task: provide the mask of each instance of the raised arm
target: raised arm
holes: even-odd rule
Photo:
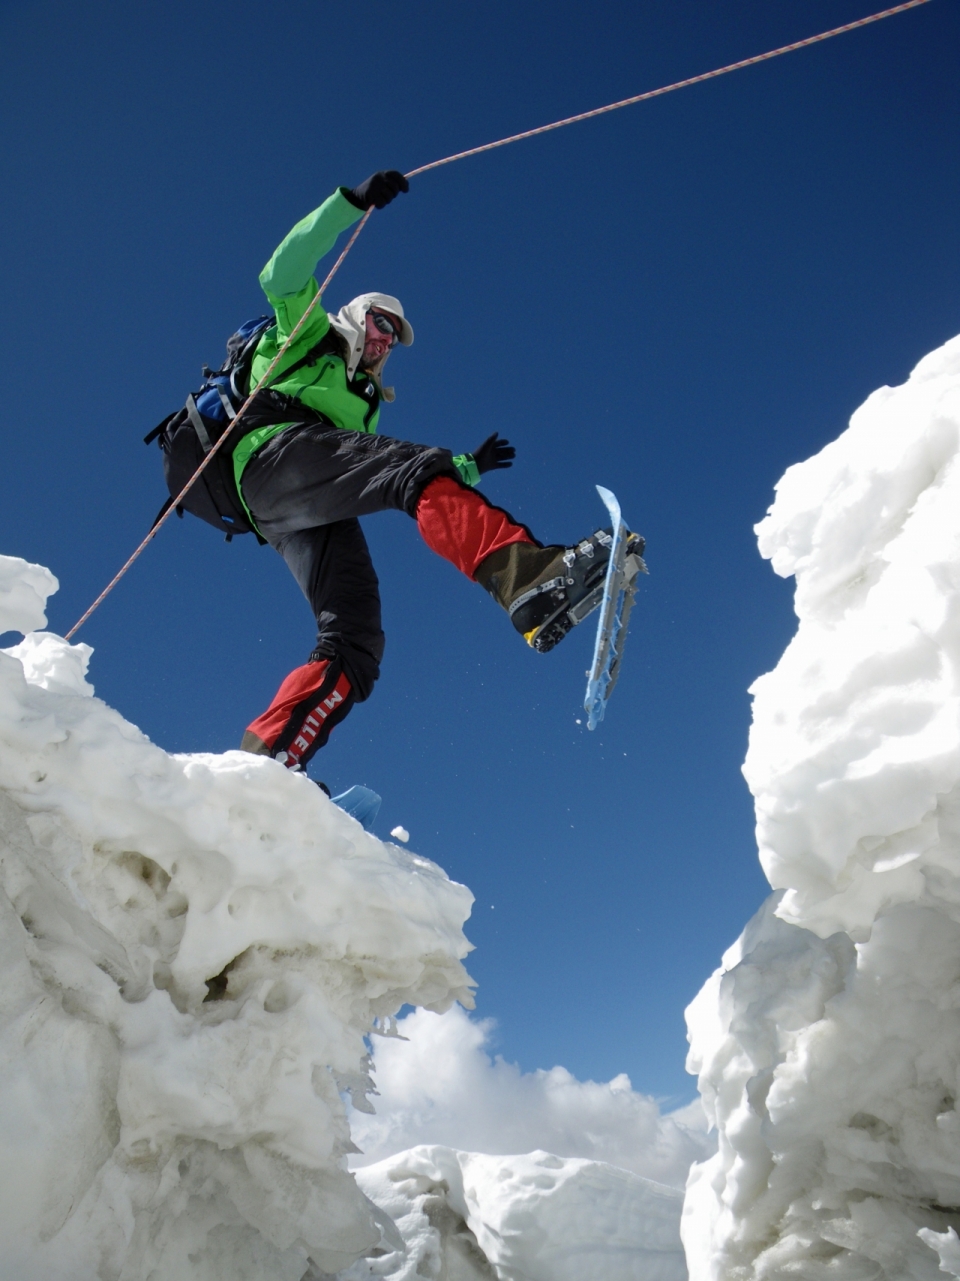
[[[269,300],[273,302],[297,295],[309,285],[318,261],[330,251],[339,235],[361,218],[363,211],[347,197],[347,189],[340,187],[316,209],[298,222],[281,242],[260,274],[260,283]]]
[[[328,253],[341,233],[359,220],[365,210],[373,206],[381,209],[400,192],[410,188],[406,178],[397,171],[379,171],[354,188],[340,187],[316,209],[295,225],[278,247],[260,274],[260,283],[277,316],[279,337],[282,342],[296,325],[317,294],[319,288],[313,274],[320,259]],[[314,341],[328,326],[327,315],[318,308],[317,315],[310,318],[309,329]]]

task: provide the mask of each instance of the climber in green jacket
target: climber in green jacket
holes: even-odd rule
[[[330,419],[339,428],[370,433],[377,431],[380,400],[393,401],[393,388],[382,388],[380,373],[395,339],[409,347],[415,336],[398,300],[387,295],[365,294],[350,303],[334,318],[317,305],[287,351],[269,385]],[[269,329],[259,343],[251,370],[251,384],[255,386],[318,294],[318,286],[313,274],[317,262],[329,252],[340,233],[356,223],[363,214],[347,189],[339,188],[317,209],[299,222],[284,239],[260,274],[260,283],[276,315],[276,326]],[[233,454],[237,484],[251,455],[283,426],[267,426],[244,438]],[[480,475],[472,454],[454,458],[456,470],[467,484],[476,485]],[[391,319],[372,338],[379,345],[369,366],[364,359],[364,347],[369,338],[367,329],[377,325],[376,316],[384,314]],[[303,367],[299,362],[329,335],[333,340],[325,360]],[[515,455],[504,441],[499,452],[503,462]],[[295,365],[300,366],[287,378],[283,372]]]
[[[385,364],[395,345],[409,346],[415,337],[398,298],[372,292],[354,299],[334,315],[317,305],[286,351],[253,409],[254,428],[241,437],[231,456],[238,497],[252,525],[284,558],[315,612],[319,636],[307,662],[286,676],[268,709],[248,726],[241,746],[301,770],[356,701],[367,699],[378,676],[383,647],[378,584],[358,518],[380,510],[401,509],[415,519],[426,544],[483,587],[507,610],[515,627],[536,651],[548,651],[580,620],[569,611],[598,591],[609,554],[609,539],[601,531],[571,547],[541,545],[528,530],[473,489],[483,472],[511,466],[516,451],[495,432],[471,456],[376,435],[381,402],[395,398],[381,380]],[[320,292],[313,271],[341,234],[373,206],[382,209],[409,186],[397,171],[380,171],[354,189],[342,187],[290,231],[261,273],[260,281],[277,319],[260,337],[253,361],[250,386],[257,384]]]

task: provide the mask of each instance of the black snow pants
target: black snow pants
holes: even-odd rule
[[[384,648],[378,581],[358,517],[395,508],[415,517],[417,503],[426,484],[438,475],[458,476],[448,450],[342,429],[322,423],[290,426],[270,439],[249,461],[242,475],[243,496],[262,535],[283,557],[315,613],[318,633],[311,659],[340,657],[358,702],[368,698],[377,679]]]

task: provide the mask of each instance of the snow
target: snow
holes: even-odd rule
[[[0,1274],[24,1281],[318,1281],[425,1276],[535,1281],[681,1281],[685,1274],[679,1231],[683,1181],[691,1160],[713,1150],[699,1105],[667,1118],[622,1075],[608,1083],[580,1082],[562,1068],[526,1074],[485,1052],[492,1024],[471,1022],[464,928],[473,897],[431,862],[368,834],[309,781],[264,758],[240,753],[170,756],[95,696],[87,675],[92,650],[42,631],[46,596],[58,586],[47,569],[0,556],[0,607],[5,627],[24,638],[0,654]],[[369,1040],[373,1033],[380,1098],[373,1087]]]
[[[529,1281],[683,1281],[687,1276],[679,1233],[684,1184],[691,1162],[714,1151],[700,1103],[664,1117],[656,1100],[635,1092],[624,1074],[607,1083],[580,1082],[562,1067],[527,1073],[487,1051],[494,1032],[493,1020],[473,1021],[456,1006],[441,1016],[419,1009],[398,1022],[399,1038],[379,1039],[375,1050],[376,1112],[352,1117],[350,1131],[363,1153],[349,1158],[363,1190],[395,1220],[408,1249],[361,1261],[342,1274],[343,1281],[406,1280],[422,1276]]]
[[[413,1281],[642,1281],[697,1281],[930,1281],[960,1274],[960,569],[960,338],[924,359],[904,386],[874,393],[838,440],[786,473],[757,536],[776,573],[796,578],[797,633],[775,670],[754,683],[754,719],[744,772],[756,801],[759,854],[773,892],[686,1012],[702,1103],[665,1116],[624,1077],[583,1083],[561,1067],[527,1073],[491,1053],[492,1022],[471,1020],[464,926],[473,899],[433,863],[365,832],[306,778],[247,754],[169,756],[94,695],[87,674],[92,651],[40,630],[54,575],[15,557],[0,557],[0,626],[24,639],[0,654],[0,1225],[3,1281]]]
[[[408,1249],[361,1261],[342,1274],[343,1281],[367,1281],[388,1276],[393,1281],[411,1281],[419,1277],[449,1277],[461,1281],[669,1281],[685,1281],[686,1269],[676,1230],[683,1194],[604,1163],[562,1158],[540,1150],[521,1156],[496,1156],[459,1152],[443,1146],[420,1146],[362,1170],[357,1177],[367,1194],[387,1211],[401,1230]]]
[[[946,1233],[937,1233],[930,1229],[921,1228],[918,1234],[929,1246],[937,1252],[940,1260],[940,1271],[954,1277],[960,1277],[960,1241],[954,1228],[950,1227]]]
[[[24,561],[19,558],[0,556],[0,635],[11,631],[32,632],[45,626],[47,622],[45,608],[47,598],[58,590],[59,584],[53,574],[44,567]]]
[[[4,1274],[22,1281],[96,1278],[301,1281],[310,1260],[330,1274],[397,1234],[342,1166],[350,1146],[345,1094],[362,1106],[370,1085],[366,1038],[376,1023],[385,1032],[404,1003],[444,1010],[456,999],[471,1005],[463,927],[472,897],[432,863],[368,835],[309,782],[269,760],[231,751],[222,756],[169,756],[95,697],[84,677],[90,650],[30,629],[43,622],[44,597],[57,586],[52,574],[15,558],[1,557],[0,592],[6,629],[28,632],[22,643],[0,654],[0,1217]]]
[[[579,1080],[563,1067],[524,1073],[516,1066],[488,1053],[495,1028],[492,1020],[474,1021],[456,1006],[441,1016],[419,1009],[399,1021],[397,1030],[406,1040],[379,1038],[375,1046],[376,1112],[351,1117],[351,1134],[363,1153],[349,1159],[353,1168],[377,1162],[401,1150],[425,1144],[504,1156],[541,1149],[560,1157],[577,1157],[608,1163],[675,1189],[683,1189],[691,1163],[712,1154],[716,1144],[706,1135],[706,1121],[699,1101],[678,1112],[662,1115],[657,1100],[634,1091],[625,1073],[606,1083]]]
[[[774,892],[689,1008],[690,1061],[719,1138],[719,1152],[690,1172],[682,1229],[692,1281],[786,1277],[926,1281],[960,1273],[960,1111],[960,590],[960,337],[923,359],[904,386],[874,392],[836,441],[783,476],[770,512],[757,528],[761,550],[778,574],[796,576],[797,633],[774,671],[757,680],[745,775],[755,798],[760,859]]]
[[[398,825],[391,830],[390,835],[394,838],[404,843],[409,842],[410,836],[409,832],[401,825]]]

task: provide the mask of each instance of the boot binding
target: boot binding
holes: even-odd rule
[[[508,609],[511,620],[530,646],[540,653],[549,652],[577,625],[586,619],[600,604],[602,600],[612,540],[612,530],[598,530],[592,536],[565,550],[563,560],[566,572],[538,585],[521,595]],[[625,558],[635,562],[627,576],[632,579],[645,568],[641,554],[644,548],[642,536],[630,534]],[[594,562],[596,556],[596,562],[585,566],[582,571],[583,596],[571,603],[568,589],[577,585],[576,571],[578,560]],[[608,554],[597,557],[597,551],[601,549]],[[539,619],[535,618],[545,607],[545,614]],[[535,608],[540,597],[540,609]],[[523,617],[521,611],[529,616]]]

